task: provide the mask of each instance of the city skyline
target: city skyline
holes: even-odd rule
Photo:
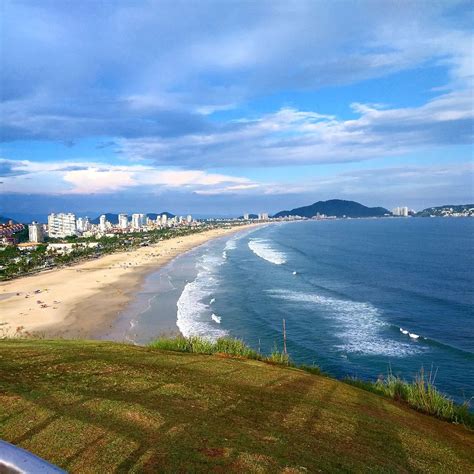
[[[0,214],[30,221],[55,211],[91,215],[103,212],[163,211],[207,217],[278,211],[332,198],[354,200],[369,206],[397,207],[400,203],[416,210],[438,205],[470,203],[474,200],[472,146],[473,103],[472,12],[469,2],[311,2],[203,2],[176,5],[170,2],[114,3],[43,2],[6,2],[2,11],[1,76]]]

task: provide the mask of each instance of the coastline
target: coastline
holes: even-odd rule
[[[82,338],[94,338],[110,329],[115,319],[130,301],[148,274],[162,267],[178,256],[213,239],[236,233],[260,225],[252,224],[228,229],[221,228],[170,239],[151,246],[107,255],[98,259],[63,268],[23,277],[15,280],[0,283],[0,336],[5,335],[13,336],[19,333],[31,333],[47,337]]]

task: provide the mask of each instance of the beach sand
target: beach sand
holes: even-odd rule
[[[92,338],[109,330],[120,312],[128,303],[140,286],[146,274],[161,267],[178,255],[202,244],[212,239],[247,229],[253,225],[248,225],[227,229],[219,228],[192,235],[164,240],[158,244],[129,251],[116,253],[68,267],[44,272],[6,282],[0,283],[0,335],[13,335],[21,333],[32,333],[46,337]]]

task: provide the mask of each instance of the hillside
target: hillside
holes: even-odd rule
[[[343,216],[356,218],[361,217],[380,217],[391,213],[387,209],[380,207],[367,207],[357,202],[334,199],[333,200],[323,201],[319,201],[311,205],[297,208],[290,210],[280,211],[272,217],[280,217],[297,216],[310,218],[318,214],[323,214],[330,216],[343,217]]]
[[[439,217],[459,215],[468,216],[474,216],[474,204],[465,204],[463,205],[447,205],[427,208],[417,213],[416,216],[421,217],[429,217],[434,216]]]
[[[12,223],[17,223],[16,221],[8,217],[4,216],[0,216],[0,224],[5,224],[9,222],[11,220],[14,222]]]
[[[0,437],[25,448],[71,472],[287,472],[365,472],[369,470],[391,472],[421,471],[440,472],[474,472],[474,434],[465,428],[421,414],[405,406],[332,379],[252,360],[159,351],[148,348],[104,342],[7,340],[0,342]]]
[[[113,224],[118,224],[118,214],[112,213],[105,213],[106,219],[108,221],[112,223]],[[153,213],[149,213],[145,215],[151,219],[156,220],[157,216],[161,215],[166,214],[168,218],[170,218],[174,217],[174,215],[168,212],[164,212],[159,214]],[[90,221],[93,224],[99,224],[100,218],[100,216],[98,216]],[[131,217],[131,215],[129,215],[129,220]]]

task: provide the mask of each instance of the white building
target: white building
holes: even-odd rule
[[[118,224],[121,229],[126,229],[128,226],[128,215],[123,213],[118,215]]]
[[[144,226],[146,225],[146,215],[144,214],[134,213],[136,214],[132,214],[132,228],[135,229],[140,229]]]
[[[244,220],[249,220],[249,214],[247,213],[246,212],[243,216]]]
[[[29,231],[29,241],[32,242],[43,242],[44,240],[43,228],[42,225],[37,223],[33,221],[28,227]]]
[[[187,215],[186,220],[187,223],[190,224],[194,221],[193,220],[192,215]]]
[[[392,210],[392,214],[395,216],[401,216],[406,217],[409,215],[408,211],[408,207],[404,206],[402,207],[397,207]]]
[[[167,224],[168,216],[165,214],[164,213],[161,217],[161,221],[162,225],[166,225]]]
[[[101,215],[99,219],[99,230],[104,233],[107,229],[107,222],[106,217],[105,215]]]
[[[76,235],[77,231],[76,220],[76,216],[71,213],[66,214],[64,213],[59,213],[57,214],[53,213],[48,216],[48,233],[50,237],[61,238],[72,235]]]
[[[258,216],[258,220],[267,220],[268,218],[268,213],[260,213]]]
[[[89,228],[91,227],[88,216],[83,218],[81,217],[77,219],[76,225],[77,231],[82,233],[86,232],[91,229]]]

